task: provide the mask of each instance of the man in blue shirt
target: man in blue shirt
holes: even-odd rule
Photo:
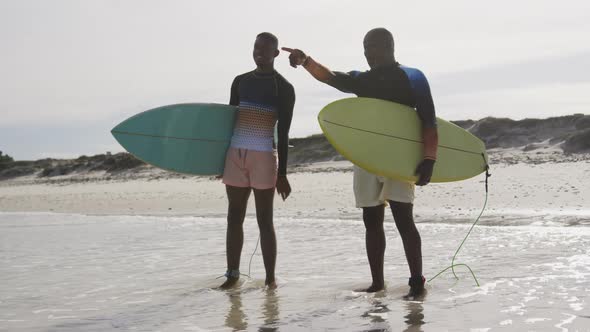
[[[290,54],[289,59],[292,67],[302,66],[316,79],[346,93],[352,93],[358,96],[381,99],[403,104],[415,108],[421,121],[424,146],[424,159],[416,166],[416,174],[419,178],[415,185],[425,185],[429,183],[436,158],[438,139],[435,111],[428,83],[423,73],[417,69],[402,66],[396,60],[394,54],[394,40],[392,34],[384,28],[377,28],[369,31],[363,41],[365,57],[370,67],[369,71],[363,72],[353,71],[347,73],[332,71],[298,49],[282,48]],[[354,166],[354,189],[356,205],[363,209],[363,218],[366,229],[366,248],[372,276],[372,284],[362,291],[375,292],[384,289],[383,263],[386,244],[383,226],[385,202],[389,203],[397,227],[401,235],[411,276],[409,280],[410,291],[408,296],[417,296],[423,294],[425,280],[422,274],[421,238],[413,219],[414,184],[380,177]]]

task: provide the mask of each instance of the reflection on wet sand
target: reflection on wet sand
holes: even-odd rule
[[[387,299],[383,293],[380,297],[378,293],[372,301],[372,307],[360,316],[364,318],[369,318],[372,325],[370,329],[365,331],[376,332],[393,331],[387,319],[390,312],[392,312],[385,303],[385,301],[391,301],[391,298]],[[424,318],[424,311],[423,302],[426,296],[426,293],[421,296],[409,299],[405,298],[404,305],[406,309],[406,314],[403,316],[406,327],[403,331],[406,332],[419,332],[423,331],[422,327],[425,323]]]
[[[260,299],[263,300],[261,304],[258,319],[255,323],[260,322],[261,326],[257,329],[260,331],[278,331],[279,321],[279,298],[276,290],[266,289],[262,290]],[[230,303],[229,310],[225,318],[225,325],[234,331],[240,331],[248,329],[248,318],[243,309],[242,294],[242,290],[237,289],[226,292]]]
[[[370,318],[371,322],[374,325],[367,332],[377,332],[390,331],[391,329],[387,321],[387,313],[391,311],[387,306],[387,305],[382,303],[381,300],[375,300],[372,304],[371,308],[360,317]]]
[[[264,289],[265,297],[261,308],[262,316],[261,318],[264,320],[264,324],[259,328],[259,331],[278,331],[279,321],[279,298],[276,289]]]
[[[230,303],[230,308],[225,320],[225,325],[230,328],[234,331],[245,330],[248,326],[247,322],[247,318],[242,309],[242,300],[240,291],[229,291],[227,293]]]
[[[407,301],[406,304],[407,314],[404,316],[407,327],[403,332],[419,332],[423,331],[422,327],[425,323],[424,318],[424,314],[423,301],[425,296],[421,296],[420,298],[416,298],[410,301]]]

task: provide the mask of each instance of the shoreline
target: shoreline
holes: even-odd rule
[[[0,181],[0,212],[35,212],[74,213],[90,215],[225,216],[227,207],[225,188],[220,181],[209,177],[180,176],[151,168],[143,174],[108,180],[99,176],[79,178],[68,176],[50,181],[38,181],[33,178]],[[561,160],[555,163],[552,152],[542,155],[504,152],[497,159],[498,153],[491,153],[492,164],[488,205],[482,218],[482,222],[497,223],[502,219],[517,220],[519,215],[542,219],[567,219],[584,224],[590,221],[590,159],[590,155],[578,155],[572,160]],[[289,177],[293,191],[285,203],[280,198],[275,199],[275,216],[279,218],[328,218],[362,220],[361,209],[355,208],[352,187],[352,164],[346,160],[291,167]],[[485,178],[483,174],[464,181],[447,183],[432,183],[424,187],[417,187],[414,213],[417,223],[428,220],[438,222],[447,219],[457,222],[474,219],[481,210],[485,196],[484,182]],[[255,215],[254,199],[250,198],[247,214],[250,218]],[[517,157],[530,161],[510,163]]]
[[[146,163],[132,168],[115,171],[97,170],[91,171],[87,170],[77,171],[64,175],[44,175],[39,171],[32,174],[0,179],[0,187],[36,184],[52,184],[63,185],[92,182],[123,182],[137,180],[145,180],[149,181],[175,179],[189,179],[200,180],[215,179],[213,175],[196,175],[177,173],[157,168]],[[590,153],[582,153],[574,154],[564,153],[555,146],[546,145],[541,151],[522,151],[518,149],[488,149],[488,156],[491,167],[520,164],[539,165],[550,163],[558,164],[580,162],[590,162]],[[352,172],[352,163],[337,157],[335,160],[295,164],[288,164],[289,175],[300,173],[313,173]]]

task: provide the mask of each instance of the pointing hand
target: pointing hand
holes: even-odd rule
[[[291,54],[289,56],[290,65],[295,68],[300,65],[304,65],[303,64],[307,59],[307,55],[302,51],[298,49],[294,49],[286,47],[282,47],[281,49]]]

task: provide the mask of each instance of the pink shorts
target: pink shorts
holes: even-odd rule
[[[227,185],[238,187],[249,187],[257,189],[270,189],[276,186],[278,164],[277,163],[277,155],[275,151],[259,151],[234,148],[230,147],[227,152],[223,176],[223,183]]]

